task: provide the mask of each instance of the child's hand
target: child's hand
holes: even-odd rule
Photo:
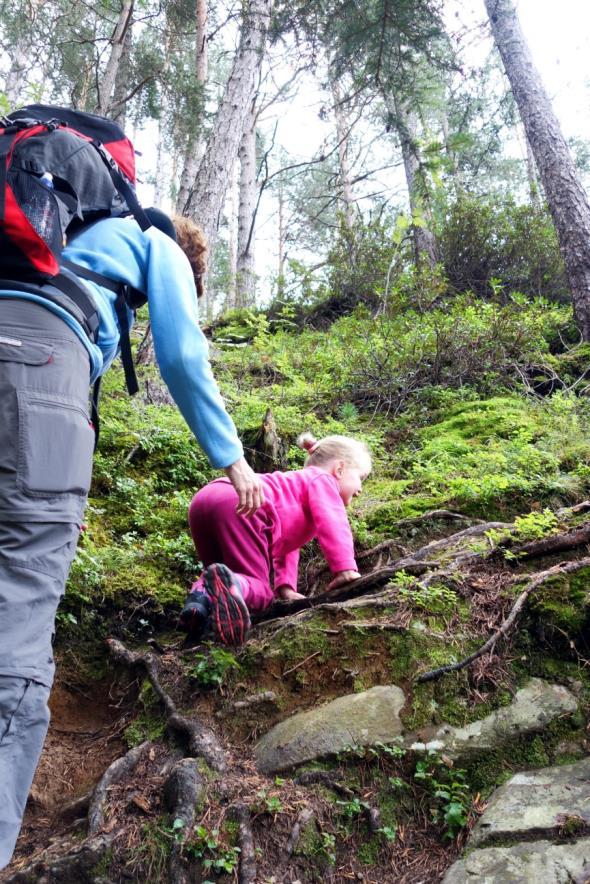
[[[328,585],[327,590],[330,591],[338,587],[357,579],[361,577],[360,573],[354,570],[346,570],[337,573],[333,579]]]
[[[305,596],[297,592],[287,585],[279,586],[276,592],[277,596],[282,600],[288,601],[305,599]]]

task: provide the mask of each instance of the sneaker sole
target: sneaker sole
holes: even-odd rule
[[[241,598],[236,598],[231,592],[231,588],[237,585],[230,570],[222,565],[211,565],[205,570],[204,583],[211,602],[211,625],[215,634],[223,644],[231,646],[241,645],[245,641],[250,624],[250,619],[247,607]]]

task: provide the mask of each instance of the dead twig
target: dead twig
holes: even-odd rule
[[[294,666],[287,670],[283,671],[283,677],[293,672],[298,669],[304,665],[310,660],[317,656],[321,653],[320,649],[307,657]]]
[[[466,658],[456,663],[446,665],[422,674],[417,679],[417,683],[424,683],[437,679],[444,674],[461,670],[493,648],[498,640],[506,636],[512,627],[531,593],[544,583],[558,575],[572,573],[590,565],[590,556],[577,561],[562,563],[533,575],[513,606],[508,616],[488,640],[477,650]]]

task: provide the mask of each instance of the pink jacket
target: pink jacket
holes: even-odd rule
[[[271,513],[273,524],[273,540],[272,547],[275,587],[285,584],[297,590],[297,577],[300,548],[316,537],[333,574],[344,570],[357,570],[352,535],[344,504],[340,496],[337,478],[317,467],[310,466],[296,471],[267,473],[260,476],[264,483],[266,499],[264,506]]]

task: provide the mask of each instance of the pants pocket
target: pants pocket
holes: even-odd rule
[[[4,676],[0,676],[0,745],[6,737],[17,736],[15,732],[17,723],[20,719],[19,711],[24,704],[25,697],[30,684],[30,680],[14,677]]]
[[[17,485],[26,495],[42,497],[72,494],[85,497],[90,487],[94,441],[94,433],[84,409],[72,403],[45,394],[20,390],[18,394],[18,448]]]

